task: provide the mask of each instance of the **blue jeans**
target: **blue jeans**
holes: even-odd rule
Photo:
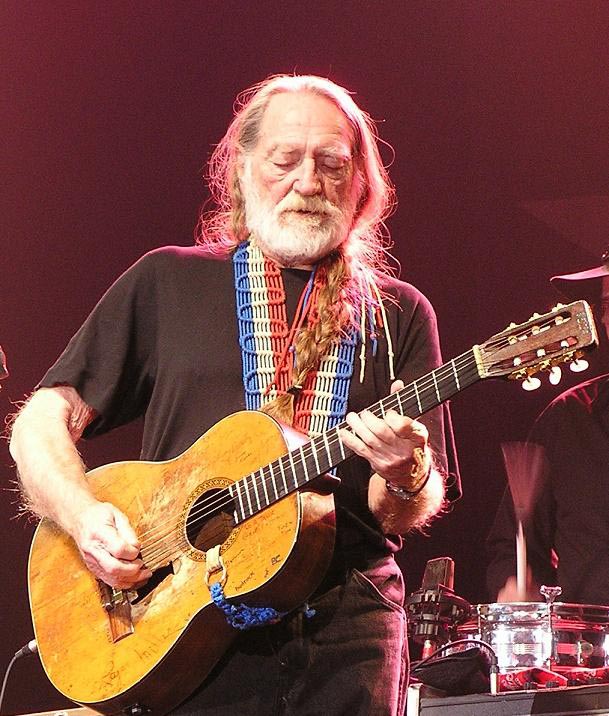
[[[401,572],[392,556],[377,561],[363,572],[353,569],[346,575],[345,581],[312,600],[309,605],[316,612],[309,618],[300,610],[288,616],[279,624],[245,632],[224,657],[200,689],[172,713],[179,716],[403,716],[408,669],[408,657],[405,613],[403,608],[404,588]]]

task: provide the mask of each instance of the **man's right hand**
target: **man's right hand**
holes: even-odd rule
[[[145,566],[140,556],[140,543],[126,516],[110,503],[94,502],[79,514],[78,522],[74,529],[70,531],[80,551],[86,565],[96,577],[111,586],[120,589],[128,589],[140,587],[152,576],[152,572]]]

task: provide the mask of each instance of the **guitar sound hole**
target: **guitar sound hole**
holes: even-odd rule
[[[227,539],[235,525],[234,518],[235,505],[227,489],[212,489],[202,493],[192,505],[186,521],[186,532],[189,543],[198,550],[205,551],[217,545],[221,544]]]

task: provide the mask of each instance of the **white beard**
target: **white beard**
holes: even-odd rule
[[[309,266],[317,262],[344,242],[348,238],[353,216],[353,208],[342,210],[326,199],[319,196],[304,197],[294,192],[289,192],[277,205],[273,206],[262,198],[255,185],[251,170],[251,163],[248,159],[245,166],[241,190],[245,204],[246,225],[254,241],[265,255],[286,267]]]

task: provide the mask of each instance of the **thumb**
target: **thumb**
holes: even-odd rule
[[[115,529],[121,538],[139,552],[140,546],[140,542],[127,517],[120,510],[113,506],[112,509]]]
[[[394,381],[393,382],[391,386],[391,394],[393,394],[404,388],[404,382],[399,379]]]

